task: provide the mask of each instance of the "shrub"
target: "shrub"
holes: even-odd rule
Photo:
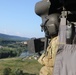
[[[8,67],[3,70],[3,75],[10,75],[11,71],[12,70]]]
[[[19,69],[16,69],[14,75],[24,75],[23,71]]]

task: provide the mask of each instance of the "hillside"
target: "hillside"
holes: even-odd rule
[[[0,33],[0,40],[9,40],[20,41],[24,41],[30,39],[26,37],[15,36],[4,34]]]
[[[42,65],[38,63],[38,61],[34,59],[26,59],[25,57],[23,60],[22,58],[6,58],[6,59],[0,59],[0,75],[3,75],[3,71],[5,68],[10,68],[11,69],[12,73],[15,73],[17,71],[17,69],[19,69],[22,70],[24,74],[23,75],[39,75],[39,72],[42,66]],[[12,74],[9,74],[12,75]],[[18,74],[17,74],[18,75]],[[22,75],[22,74],[21,75]]]

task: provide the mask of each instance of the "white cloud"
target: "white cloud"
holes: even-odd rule
[[[3,30],[0,30],[0,33],[7,34],[9,33],[9,31],[5,29],[1,29]]]
[[[20,32],[16,32],[15,35],[17,36],[21,36],[21,33]]]

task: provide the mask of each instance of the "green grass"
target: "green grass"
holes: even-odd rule
[[[13,71],[14,71],[19,68],[19,69],[24,70],[22,71],[26,74],[24,75],[31,74],[38,75],[39,71],[42,66],[39,64],[37,60],[31,59],[25,59],[24,61],[20,58],[9,58],[5,59],[0,59],[0,75],[4,75],[1,73],[3,73],[3,69],[7,67],[11,68],[12,70]]]

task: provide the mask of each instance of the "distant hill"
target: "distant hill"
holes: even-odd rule
[[[7,40],[20,41],[25,41],[29,39],[30,38],[25,37],[15,36],[4,34],[0,33],[0,40]]]

